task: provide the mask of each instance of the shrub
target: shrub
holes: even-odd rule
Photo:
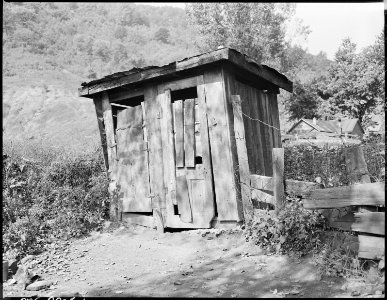
[[[310,143],[286,143],[283,145],[284,149],[285,162],[284,171],[285,178],[297,180],[314,182],[319,176],[324,187],[332,187],[346,185],[350,185],[350,175],[347,170],[345,152],[348,145],[328,143],[320,145],[308,142]],[[380,181],[384,180],[384,169],[385,159],[383,151],[385,145],[368,142],[363,144],[364,155],[370,175],[372,181]]]
[[[312,251],[317,250],[321,243],[320,238],[325,226],[325,218],[319,212],[311,210],[307,210],[302,207],[302,201],[297,198],[288,197],[284,208],[276,215],[274,210],[256,210],[252,223],[246,227],[246,239],[252,241],[264,249],[271,253],[284,254],[292,254],[300,256],[310,253]]]
[[[9,151],[7,155],[3,156],[3,253],[14,258],[19,258],[23,255],[41,250],[45,244],[55,239],[77,237],[101,227],[103,218],[107,216],[109,203],[108,190],[108,182],[102,158],[102,151],[95,151],[75,155],[56,152],[56,156],[52,155],[54,148],[50,155],[46,156],[42,155],[40,160],[33,160],[24,158],[25,151]],[[29,153],[46,153],[45,150],[37,149],[33,152],[29,148]]]

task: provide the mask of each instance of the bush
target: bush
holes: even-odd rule
[[[42,249],[44,244],[59,238],[65,238],[78,237],[102,226],[103,218],[107,217],[109,203],[108,192],[108,182],[103,162],[102,151],[96,151],[88,153],[75,155],[58,154],[55,156],[42,156],[43,160],[33,160],[24,158],[20,153],[10,151],[8,155],[3,155],[3,253],[13,258],[19,258],[26,254],[33,253]],[[37,149],[34,153],[46,153]]]
[[[290,143],[283,144],[285,160],[284,173],[286,179],[290,179],[314,182],[319,176],[324,187],[332,187],[346,185],[350,185],[350,175],[347,169],[345,153],[346,147],[351,145],[328,143],[322,145],[311,143]],[[372,182],[380,181],[384,181],[384,167],[385,163],[384,148],[384,144],[369,142],[363,143],[364,155]]]
[[[271,253],[284,254],[293,254],[299,256],[307,254],[318,249],[321,243],[320,238],[325,226],[325,218],[319,212],[311,210],[307,210],[302,207],[302,201],[297,198],[292,198],[288,197],[287,202],[282,210],[276,216],[274,210],[256,210],[252,223],[246,227],[246,239],[252,241],[264,249]]]

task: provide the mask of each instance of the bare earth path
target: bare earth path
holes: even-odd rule
[[[54,258],[52,272],[44,268],[39,273],[44,280],[49,280],[58,283],[47,290],[37,291],[26,291],[15,285],[3,284],[4,296],[80,296],[128,297],[132,296],[169,297],[321,297],[350,297],[349,293],[341,290],[344,281],[336,278],[321,278],[309,260],[293,261],[284,256],[266,256],[258,247],[245,242],[240,232],[216,235],[217,230],[195,230],[161,234],[153,230],[139,226],[126,228],[122,227],[111,232],[95,233],[87,238],[73,241],[69,246],[67,252],[58,252],[51,254],[50,259]],[[42,260],[47,257],[41,254]]]

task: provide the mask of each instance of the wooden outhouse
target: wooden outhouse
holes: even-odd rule
[[[246,56],[230,48],[222,48],[215,51],[188,58],[159,67],[135,68],[125,72],[120,72],[83,84],[79,91],[80,96],[94,99],[106,165],[111,183],[109,189],[114,199],[111,205],[111,217],[142,224],[156,222],[157,226],[173,228],[209,228],[217,224],[243,221],[247,210],[252,209],[246,186],[249,186],[250,174],[272,176],[272,147],[281,147],[277,98],[280,88],[292,92],[292,83],[286,77],[270,67],[258,64]]]

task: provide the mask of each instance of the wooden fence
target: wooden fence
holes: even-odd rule
[[[279,148],[273,150],[273,177],[262,176],[254,174],[250,175],[250,182],[252,199],[260,203],[265,203],[274,206],[277,211],[283,206],[284,195],[280,195],[281,190],[285,193],[303,197],[303,204],[305,209],[320,209],[324,211],[351,207],[348,213],[340,218],[332,218],[328,219],[329,226],[346,231],[353,231],[358,233],[359,245],[358,256],[362,258],[377,259],[384,255],[385,231],[385,182],[379,182],[371,183],[361,146],[349,148],[346,154],[347,160],[347,168],[351,176],[351,183],[354,185],[329,188],[324,188],[318,183],[293,180],[283,180],[283,167],[281,172],[277,166],[283,164],[283,149]]]

